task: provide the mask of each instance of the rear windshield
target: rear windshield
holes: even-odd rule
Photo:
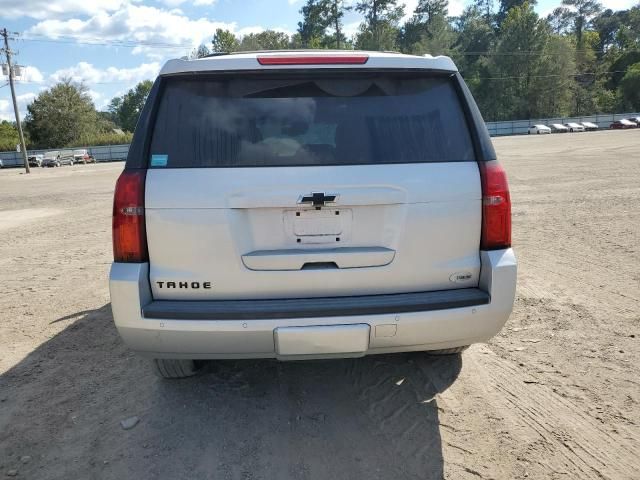
[[[174,78],[167,81],[158,109],[151,144],[150,167],[155,168],[338,165],[474,161],[475,157],[467,124],[457,93],[449,76],[428,77],[368,74],[360,77],[278,78],[192,79]]]

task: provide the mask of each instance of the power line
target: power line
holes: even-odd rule
[[[565,74],[537,75],[504,76],[500,77],[469,77],[481,80],[500,80],[519,79],[523,79],[530,78],[528,79],[551,78],[569,77],[588,76],[592,76],[609,74],[620,73],[626,73],[628,70],[615,70],[617,71],[595,72],[588,72]],[[462,71],[461,74],[465,74]]]
[[[469,56],[514,56],[545,55],[558,56],[567,54],[567,52],[532,51],[515,51],[496,52],[492,51],[474,51],[456,52],[460,55]],[[606,50],[578,49],[580,50],[572,50],[568,53],[606,53]],[[625,53],[632,53],[639,52],[640,50],[625,50]]]
[[[20,41],[47,43],[76,44],[80,45],[97,46],[132,48],[144,47],[162,49],[170,49],[193,48],[194,44],[174,44],[166,42],[158,42],[139,40],[112,40],[102,37],[96,37],[65,35],[57,36],[54,38],[39,34],[27,34],[30,36],[21,38]],[[559,56],[566,55],[567,52],[554,52],[539,50],[513,50],[500,52],[492,51],[473,51],[457,52],[457,54],[465,56],[531,56],[540,55]],[[577,49],[570,52],[575,53],[606,53],[608,50],[600,49]],[[638,52],[639,50],[626,50],[626,52]]]
[[[122,80],[120,81],[99,82],[87,81],[88,84],[93,85],[111,85],[126,84],[130,84],[132,80]],[[35,81],[23,80],[19,80],[18,83],[22,84],[26,84],[45,85],[49,84],[51,82],[43,81]],[[85,78],[80,80],[86,80]]]
[[[193,48],[193,44],[176,44],[156,42],[129,40],[108,40],[103,38],[91,37],[84,37],[62,36],[55,38],[50,38],[42,36],[32,36],[34,37],[22,38],[21,41],[29,42],[48,43],[71,44],[94,46],[119,47],[130,48],[144,47],[162,49],[170,49]]]

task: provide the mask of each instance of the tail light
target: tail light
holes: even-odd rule
[[[116,262],[138,263],[148,261],[148,255],[145,224],[144,189],[146,176],[146,170],[124,170],[117,181],[115,191],[113,209],[112,229],[114,260]]]
[[[482,217],[481,250],[496,250],[511,247],[511,206],[509,189],[505,170],[496,160],[485,162],[479,162],[482,190]]]

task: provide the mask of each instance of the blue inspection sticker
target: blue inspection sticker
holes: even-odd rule
[[[168,159],[168,155],[164,154],[153,154],[151,157],[151,166],[154,167],[163,167],[167,166]]]

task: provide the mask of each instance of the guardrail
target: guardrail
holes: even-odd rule
[[[494,122],[485,122],[491,136],[501,136],[527,134],[529,126],[537,124],[549,125],[555,123],[563,124],[573,122],[591,122],[602,128],[608,128],[613,121],[631,117],[640,117],[640,113],[622,113],[618,114],[598,114],[589,116],[573,117],[562,117]],[[123,145],[117,145],[82,147],[99,162],[125,161],[130,147],[127,143]],[[20,166],[24,165],[21,153],[13,151],[0,152],[0,157],[5,167]],[[29,154],[43,154],[54,149],[46,150],[29,150]]]

